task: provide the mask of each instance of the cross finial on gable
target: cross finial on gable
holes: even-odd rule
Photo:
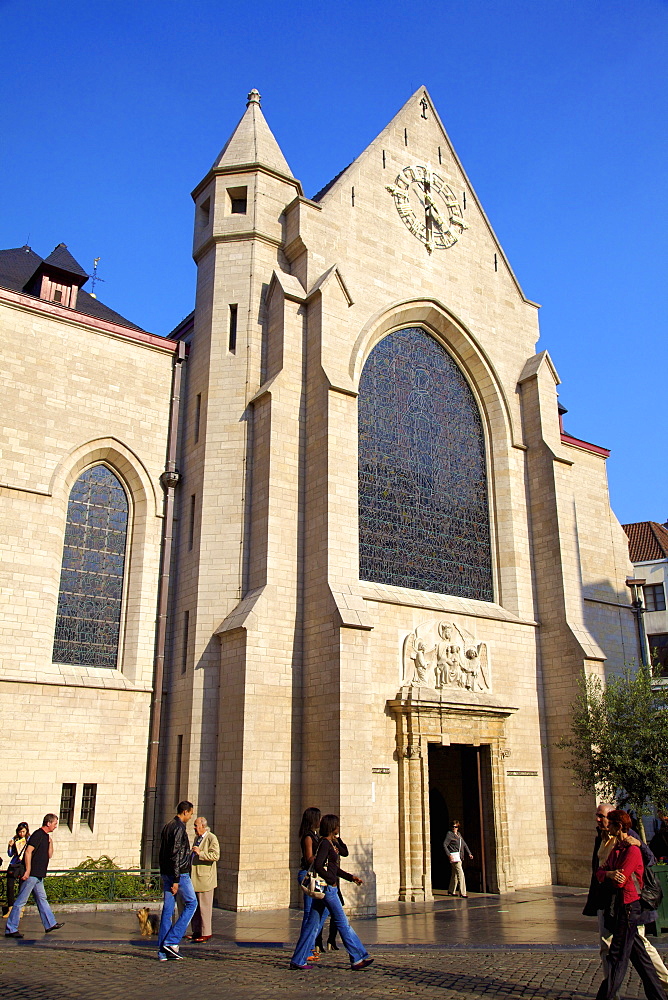
[[[426,119],[427,117],[427,110],[429,106],[428,102],[425,96],[423,96],[420,102],[422,109],[422,113],[421,118]]]
[[[252,89],[247,96],[247,107],[254,103],[260,106],[261,96],[257,89]]]

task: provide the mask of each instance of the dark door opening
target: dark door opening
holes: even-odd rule
[[[477,747],[457,744],[446,746],[430,744],[428,750],[432,890],[447,890],[450,878],[450,864],[443,848],[443,842],[453,820],[460,819],[461,832],[474,857],[473,861],[463,860],[468,889],[475,892],[493,891],[494,878],[489,870],[489,863],[493,855],[491,812],[491,789],[488,746]]]

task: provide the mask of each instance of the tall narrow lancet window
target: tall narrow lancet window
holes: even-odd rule
[[[122,483],[106,465],[97,465],[88,469],[78,478],[71,491],[68,506],[53,655],[54,662],[97,667],[116,668],[118,658],[125,557],[128,523],[128,500]]]
[[[473,393],[457,363],[436,340],[420,328],[406,328],[388,335],[374,347],[363,369],[359,390],[359,484],[360,578],[367,581],[487,601],[494,600],[484,434],[480,414]]]

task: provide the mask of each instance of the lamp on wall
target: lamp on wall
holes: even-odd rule
[[[626,586],[631,590],[631,597],[632,609],[636,619],[637,628],[640,651],[640,658],[642,666],[647,667],[649,664],[648,648],[644,622],[644,615],[645,611],[643,590],[646,580],[637,578],[626,578]]]

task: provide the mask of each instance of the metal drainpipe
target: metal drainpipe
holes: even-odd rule
[[[160,479],[164,492],[160,568],[158,590],[153,685],[151,704],[148,755],[141,857],[141,867],[147,869],[152,867],[157,791],[157,779],[162,707],[162,702],[171,558],[172,552],[175,489],[181,478],[176,466],[176,460],[183,365],[186,358],[186,343],[179,340],[174,356],[172,378],[166,464]]]

